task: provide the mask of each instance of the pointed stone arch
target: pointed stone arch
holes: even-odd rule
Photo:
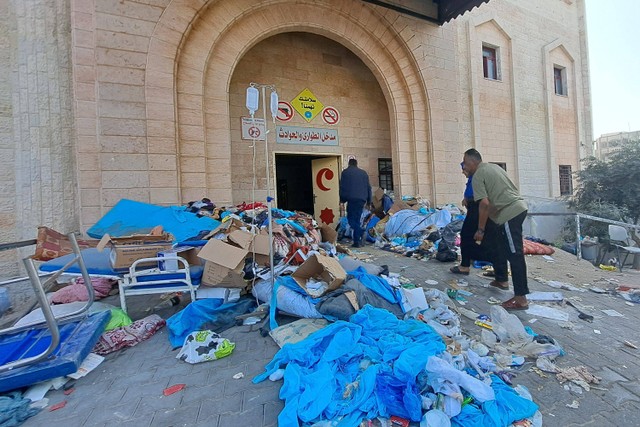
[[[157,143],[167,145],[167,139],[173,138],[176,143],[175,160],[182,201],[194,200],[205,195],[224,203],[232,201],[229,162],[231,136],[230,132],[228,87],[235,67],[244,54],[260,41],[279,33],[295,31],[314,33],[331,39],[347,47],[369,67],[379,83],[389,108],[394,169],[398,170],[400,194],[420,194],[434,199],[432,152],[428,96],[418,67],[410,49],[388,21],[373,8],[363,3],[334,0],[318,1],[268,1],[257,3],[251,0],[225,0],[213,1],[181,0],[171,2],[163,14],[150,43],[146,82],[147,103],[153,108],[154,96],[163,94],[163,103],[171,91],[174,115],[160,120],[148,116],[148,140],[150,146]],[[166,58],[165,62],[151,58]]]

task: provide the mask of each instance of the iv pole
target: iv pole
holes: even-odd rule
[[[268,136],[270,132],[267,127],[266,96],[266,88],[271,89],[271,98],[270,107],[273,123],[275,129],[275,119],[277,114],[278,98],[275,85],[266,84],[262,84],[251,82],[247,90],[246,105],[250,112],[252,119],[255,123],[254,113],[258,108],[259,88],[261,89],[263,118],[265,125],[265,158],[266,184],[268,215],[269,256],[270,262],[270,280],[272,292],[272,297],[270,305],[270,312],[275,314],[276,294],[274,271],[273,248],[272,217],[271,205],[273,200],[271,193],[270,166],[268,144]],[[271,320],[273,326],[275,320],[273,316]]]

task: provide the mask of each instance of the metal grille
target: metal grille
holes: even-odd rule
[[[572,172],[571,165],[560,165],[559,167],[560,195],[572,195],[573,191]]]

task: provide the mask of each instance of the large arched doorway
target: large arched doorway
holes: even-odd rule
[[[377,80],[371,71],[353,52],[333,40],[311,33],[291,32],[274,35],[253,46],[236,65],[229,86],[229,103],[231,138],[231,174],[233,203],[251,200],[254,183],[261,196],[266,186],[264,150],[260,141],[255,160],[251,140],[242,139],[241,122],[243,117],[248,118],[249,113],[245,106],[245,94],[250,82],[274,84],[281,100],[291,102],[303,89],[309,89],[324,107],[333,107],[339,114],[339,121],[335,124],[324,120],[320,112],[310,122],[294,110],[292,119],[277,124],[287,129],[331,130],[336,132],[338,140],[336,145],[328,145],[320,141],[299,141],[295,143],[278,143],[274,135],[269,135],[269,152],[276,154],[269,159],[273,164],[272,194],[277,196],[278,207],[312,212],[311,161],[319,156],[335,156],[345,160],[355,156],[361,167],[369,173],[372,185],[377,186],[379,182],[378,171],[380,160],[388,161],[393,158],[390,133],[390,119],[386,100]]]
[[[281,33],[301,32],[321,35],[338,43],[353,52],[375,76],[388,106],[391,149],[397,179],[394,185],[400,194],[418,194],[434,198],[433,149],[428,99],[424,80],[411,49],[383,14],[363,3],[334,0],[312,1],[257,2],[246,0],[211,1],[194,12],[190,20],[184,19],[186,9],[191,9],[187,2],[174,1],[162,16],[149,49],[149,56],[167,56],[169,49],[175,49],[175,65],[169,74],[169,64],[149,63],[146,72],[146,91],[149,96],[168,87],[170,75],[175,75],[175,121],[154,121],[149,143],[162,142],[173,134],[177,139],[177,155],[179,190],[183,201],[199,199],[204,194],[221,203],[233,202],[231,159],[232,137],[229,89],[235,69],[246,53],[263,40]]]

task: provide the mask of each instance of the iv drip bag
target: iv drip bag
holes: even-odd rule
[[[274,120],[278,113],[278,104],[279,100],[277,92],[275,90],[271,92],[270,107],[272,118],[273,116]]]
[[[246,93],[246,106],[252,116],[258,109],[259,99],[259,92],[257,88],[253,87],[248,87]]]

